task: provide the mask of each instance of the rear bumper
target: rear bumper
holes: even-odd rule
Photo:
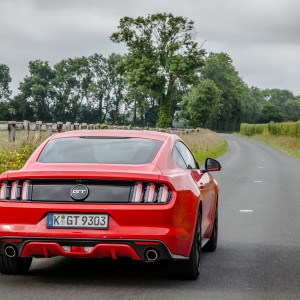
[[[5,256],[7,247],[16,249],[14,256],[25,257],[48,258],[56,256],[60,256],[76,258],[109,258],[113,259],[124,258],[128,258],[140,261],[151,262],[167,259],[186,259],[186,257],[178,255],[172,255],[170,251],[166,245],[160,241],[140,240],[102,240],[80,239],[49,239],[41,238],[19,237],[7,237],[0,239],[0,254]]]
[[[0,254],[4,253],[4,249],[11,238],[13,245],[17,248],[19,256],[36,256],[46,257],[54,256],[89,257],[128,257],[138,260],[145,260],[145,248],[158,248],[160,259],[185,258],[189,256],[194,234],[196,220],[199,203],[198,199],[193,200],[186,192],[183,197],[174,193],[170,203],[165,205],[131,204],[118,204],[114,205],[108,204],[86,204],[46,203],[0,202]],[[107,229],[53,228],[47,228],[47,213],[60,213],[107,214],[109,218],[109,225]],[[76,251],[66,251],[62,246],[79,246]],[[94,247],[90,252],[80,251],[81,247]],[[13,239],[20,239],[22,242],[13,242]],[[145,246],[139,243],[146,242]]]

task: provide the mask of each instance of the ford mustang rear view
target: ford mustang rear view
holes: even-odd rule
[[[213,251],[217,248],[218,226],[218,184],[209,172],[221,170],[220,164],[212,158],[207,158],[203,169],[201,169],[187,146],[177,135],[151,131],[111,130],[78,130],[56,134],[49,138],[38,147],[20,171],[8,171],[0,175],[0,272],[4,274],[24,274],[29,270],[33,258],[50,258],[56,256],[97,259],[102,258],[127,258],[145,262],[155,262],[168,259],[171,274],[178,278],[196,279],[200,272],[202,248],[208,251]]]

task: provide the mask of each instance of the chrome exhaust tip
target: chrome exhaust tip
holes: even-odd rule
[[[12,258],[16,256],[17,255],[17,251],[15,246],[9,245],[5,247],[4,251],[5,255]]]
[[[153,262],[157,260],[158,260],[159,256],[159,252],[155,249],[151,248],[150,249],[146,249],[145,252],[145,256],[148,262],[149,261]]]

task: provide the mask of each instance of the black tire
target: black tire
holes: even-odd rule
[[[218,235],[218,204],[217,202],[216,209],[214,219],[214,223],[212,232],[211,236],[209,240],[205,245],[203,248],[203,250],[207,252],[211,252],[215,251],[217,247]]]
[[[171,260],[171,270],[173,278],[185,279],[189,279],[193,280],[197,279],[200,273],[201,263],[201,216],[200,211],[198,214],[194,237],[189,259],[185,260]]]
[[[26,258],[20,257],[9,257],[4,255],[0,255],[0,273],[10,275],[14,275],[23,274],[27,273],[30,267],[32,262],[32,258],[30,257]]]

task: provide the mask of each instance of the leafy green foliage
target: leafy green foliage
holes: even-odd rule
[[[0,120],[25,120],[49,122],[64,121],[126,125],[131,124],[135,126],[167,127],[172,126],[175,118],[178,126],[186,125],[194,127],[203,127],[224,132],[238,130],[241,123],[262,123],[295,121],[300,120],[300,97],[287,90],[271,89],[262,90],[256,87],[249,88],[240,77],[229,55],[225,53],[211,53],[205,57],[205,52],[195,41],[194,23],[186,18],[165,13],[159,13],[143,17],[131,18],[126,16],[120,20],[118,31],[112,34],[111,38],[114,42],[127,44],[128,53],[124,56],[113,54],[106,58],[99,54],[84,57],[64,59],[51,67],[47,61],[36,60],[29,62],[29,74],[20,83],[19,94],[11,99],[9,67],[0,63]],[[257,124],[255,130],[262,130]]]
[[[5,64],[0,64],[0,102],[8,100],[11,94],[11,90],[9,88],[9,84],[11,81],[11,79],[9,69]]]
[[[266,103],[264,107],[261,112],[260,122],[264,123],[273,122],[279,122],[283,121],[283,115],[279,107],[272,103]]]
[[[111,40],[118,43],[125,42],[129,52],[117,66],[117,71],[125,77],[131,88],[135,88],[139,87],[142,91],[150,95],[158,98],[159,108],[159,115],[158,126],[164,128],[170,126],[172,107],[172,95],[175,86],[178,81],[190,83],[194,82],[197,77],[196,72],[203,64],[204,50],[200,49],[194,39],[194,23],[182,17],[175,17],[169,13],[148,15],[146,18],[141,17],[135,18],[125,17],[121,19],[118,27],[119,31],[112,34]]]
[[[52,81],[54,77],[54,73],[48,63],[38,60],[29,62],[29,69],[30,75],[25,77],[24,81],[20,83],[20,88],[19,86],[20,93],[17,99],[17,102],[22,103],[27,102],[30,106],[31,112],[32,110],[32,115],[30,119],[37,120],[51,121],[51,115],[50,110],[53,94],[53,90]],[[29,109],[23,105],[25,110]]]
[[[212,80],[220,91],[222,92],[221,99],[222,108],[220,117],[214,125],[213,129],[220,131],[233,131],[238,129],[242,118],[242,104],[247,94],[247,87],[239,76],[232,63],[232,60],[227,53],[211,53],[208,57],[205,65],[201,72],[202,78]]]
[[[193,127],[212,128],[217,123],[221,113],[222,105],[221,91],[217,87],[213,81],[208,79],[204,79],[199,82],[196,86],[191,89],[183,99],[182,106],[181,114],[181,118],[185,120],[188,125]]]
[[[296,122],[285,122],[279,123],[271,122],[267,124],[250,124],[242,123],[240,129],[240,133],[244,135],[251,136],[258,134],[263,135],[264,135],[286,136],[299,138],[300,136],[300,121]]]

